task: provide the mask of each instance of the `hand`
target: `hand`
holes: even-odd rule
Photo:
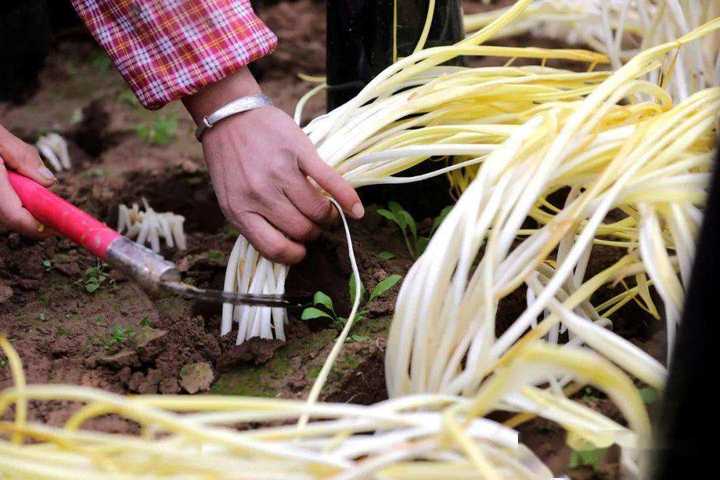
[[[36,149],[32,146],[17,138],[0,125],[0,224],[9,229],[27,236],[38,238],[46,237],[51,234],[23,207],[20,200],[9,182],[7,169],[13,170],[45,186],[51,186],[56,180],[53,174],[44,165]]]
[[[203,147],[205,158],[220,206],[226,216],[263,256],[273,261],[289,264],[300,262],[305,254],[304,243],[316,237],[320,231],[320,226],[333,221],[336,215],[334,208],[327,198],[318,190],[318,186],[335,198],[345,211],[354,218],[361,218],[364,214],[362,203],[351,185],[321,159],[309,139],[287,114],[274,107],[265,107],[225,118],[203,135]],[[259,87],[248,71],[244,70],[223,80],[184,100],[186,106],[197,122],[229,101],[239,97],[259,93]]]

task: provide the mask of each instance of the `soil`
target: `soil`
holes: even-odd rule
[[[0,331],[7,335],[22,357],[29,383],[69,383],[96,387],[119,393],[212,393],[293,398],[305,398],[338,333],[338,325],[327,321],[300,321],[297,312],[290,312],[286,343],[254,339],[236,347],[233,334],[220,338],[220,307],[147,292],[65,240],[54,238],[35,242],[0,229]],[[46,131],[58,131],[69,140],[74,169],[60,174],[56,192],[112,226],[116,223],[118,204],[147,201],[158,211],[171,211],[185,216],[189,247],[183,252],[166,249],[161,253],[178,264],[187,280],[199,286],[221,288],[227,256],[238,233],[224,221],[209,183],[200,148],[192,135],[194,124],[177,102],[153,113],[142,109],[97,47],[82,33],[63,36],[52,48],[34,93],[22,104],[0,104],[0,123],[29,142]],[[278,51],[254,67],[264,89],[282,109],[291,112],[297,99],[311,87],[296,74],[322,75],[325,67],[325,4],[318,1],[300,0],[261,5],[260,14],[281,39]],[[398,286],[366,306],[364,319],[358,321],[322,396],[323,400],[369,404],[387,398],[384,381],[385,340]],[[286,285],[290,293],[326,292],[333,300],[336,312],[343,317],[350,309],[348,286],[350,271],[343,231],[336,226],[311,245],[304,263],[292,268]],[[404,275],[413,262],[396,227],[379,216],[371,205],[365,220],[350,225],[364,285],[369,290],[390,274]],[[568,472],[569,453],[560,427],[536,419],[521,427],[521,437],[559,474]],[[661,325],[631,303],[618,312],[615,329],[659,358],[664,356]],[[66,401],[30,405],[30,418],[59,426],[79,407]],[[148,144],[136,132],[162,116],[176,121],[173,139],[164,145]],[[520,289],[501,303],[499,325],[507,325],[523,308],[524,292]],[[102,431],[137,431],[137,425],[115,417],[101,417],[89,425]],[[568,473],[577,478],[615,478],[617,469],[611,454],[598,473],[581,469]],[[442,205],[434,212],[418,207],[410,195],[401,195],[405,207],[414,212],[426,231]],[[320,94],[306,107],[306,118],[324,112],[324,98]],[[0,367],[0,389],[11,385],[8,369]],[[90,293],[86,287],[90,277],[102,277],[100,288]],[[600,254],[593,269],[611,260],[614,253]],[[478,1],[465,2],[468,11],[487,8]],[[393,259],[381,260],[380,252],[391,252]]]

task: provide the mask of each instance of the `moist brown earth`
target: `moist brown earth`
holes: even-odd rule
[[[220,337],[220,306],[149,293],[64,239],[53,238],[37,242],[0,230],[0,329],[20,353],[29,383],[66,383],[95,387],[117,393],[212,393],[293,398],[305,398],[340,329],[339,322],[299,320],[299,312],[290,312],[286,342],[254,339],[236,347],[234,334]],[[0,123],[29,142],[46,131],[58,131],[69,140],[74,169],[61,174],[54,191],[109,224],[116,224],[118,204],[146,201],[158,211],[171,211],[186,216],[187,251],[164,249],[162,254],[177,263],[187,280],[202,287],[221,288],[227,256],[238,233],[223,218],[208,180],[199,144],[193,139],[193,122],[176,102],[155,113],[142,109],[87,35],[71,34],[56,43],[40,77],[38,90],[22,105],[0,104]],[[308,0],[285,1],[262,7],[260,14],[281,38],[279,51],[255,65],[263,88],[281,108],[291,113],[297,99],[311,87],[296,74],[322,75],[325,67],[325,4]],[[366,305],[321,397],[328,401],[370,404],[387,398],[384,380],[385,339],[397,293],[397,285],[385,296]],[[343,230],[336,226],[313,243],[304,262],[292,268],[286,285],[290,293],[326,292],[333,300],[337,316],[346,316],[350,308],[348,281],[351,274]],[[363,221],[349,223],[364,285],[369,290],[390,274],[405,274],[413,262],[396,227],[379,216],[372,205]],[[561,427],[536,419],[520,427],[521,439],[540,455],[556,473],[569,473],[575,478],[617,478],[616,452],[611,452],[597,472],[586,467],[568,471],[569,454]],[[617,313],[615,329],[659,358],[664,356],[661,325],[631,303]],[[30,418],[61,426],[79,406],[69,402],[30,403]],[[150,144],[137,131],[152,127],[159,116],[177,123],[172,140],[164,144]],[[501,332],[524,308],[525,292],[520,289],[501,302],[498,323]],[[136,432],[136,424],[109,415],[92,421],[89,427],[108,432]],[[598,250],[591,271],[617,261],[615,252]],[[320,94],[306,107],[306,119],[323,112],[326,104]],[[609,401],[601,396],[592,398],[592,407],[618,415]],[[8,368],[0,368],[0,389],[12,385]],[[479,2],[466,2],[467,10],[486,8]],[[418,218],[426,234],[433,221]],[[412,210],[413,198],[396,199]],[[88,286],[99,280],[99,289],[90,292]],[[393,259],[383,260],[380,252],[393,254]],[[613,295],[607,291],[599,302]]]

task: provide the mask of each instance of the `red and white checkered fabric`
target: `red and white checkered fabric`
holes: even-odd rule
[[[97,41],[102,45],[144,106],[152,109],[159,108],[171,101],[196,92],[204,86],[219,80],[251,62],[271,52],[277,44],[277,38],[255,14],[248,0],[72,0],[73,5]]]

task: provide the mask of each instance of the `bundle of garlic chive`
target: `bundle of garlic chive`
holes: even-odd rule
[[[143,209],[136,202],[129,208],[124,204],[120,204],[118,208],[118,221],[117,230],[142,245],[149,244],[150,248],[156,253],[160,252],[161,244],[161,239],[165,239],[166,247],[181,250],[187,249],[187,242],[184,227],[185,218],[172,212],[156,212],[143,197]]]
[[[520,0],[455,46],[423,49],[387,68],[350,102],[312,121],[305,129],[323,157],[355,185],[408,182],[449,173],[460,198],[404,280],[395,310],[386,353],[386,378],[390,399],[370,406],[318,403],[319,393],[352,326],[358,300],[306,402],[227,396],[121,396],[73,385],[25,385],[19,358],[2,336],[0,342],[16,385],[0,393],[0,413],[14,407],[13,420],[0,423],[7,440],[0,441],[0,478],[323,479],[550,479],[554,474],[518,440],[517,426],[539,415],[565,428],[572,449],[620,447],[624,478],[641,477],[651,436],[650,422],[637,386],[664,387],[667,361],[658,361],[612,331],[613,314],[630,301],[665,322],[669,345],[673,341],[693,255],[718,128],[720,89],[712,84],[686,83],[686,96],[673,74],[681,57],[718,38],[720,19],[712,18],[669,39],[636,31],[644,46],[609,72],[594,69],[613,60],[612,52],[483,46],[506,31],[527,28],[541,5],[560,2]],[[226,288],[261,293],[282,292],[287,269],[264,260],[240,237],[229,260]],[[284,311],[225,307],[223,333],[239,324],[238,342],[255,335],[283,337]],[[27,401],[76,401],[83,405],[61,429],[27,421]],[[142,426],[142,435],[107,434],[82,429],[89,420],[110,413],[127,418]],[[575,400],[572,394],[588,384],[605,393],[623,417],[621,424]],[[499,301],[521,288],[526,292],[527,307],[503,333],[495,333]],[[507,58],[505,67],[465,68],[441,65],[457,55],[488,55]],[[617,261],[605,270],[588,275],[596,246],[615,248]],[[401,172],[424,161],[438,167],[423,177],[405,178]],[[579,62],[584,73],[549,67],[546,62],[555,59]],[[594,304],[594,294],[616,284],[625,289],[601,304]],[[484,417],[495,410],[515,415],[502,424]],[[513,67],[515,58],[536,58],[539,65]],[[624,22],[635,12],[618,0]],[[663,2],[632,2],[660,9]],[[663,306],[655,305],[652,292],[657,292]],[[257,427],[238,431],[237,424]],[[350,249],[354,275],[359,275]]]

